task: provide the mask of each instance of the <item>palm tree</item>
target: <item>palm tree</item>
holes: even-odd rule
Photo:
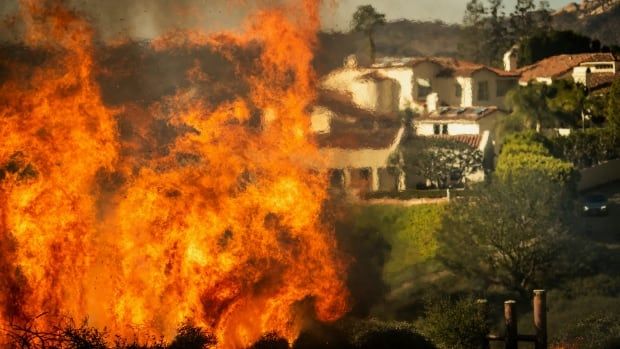
[[[373,36],[375,27],[386,24],[385,15],[377,12],[372,5],[365,5],[363,6],[359,6],[354,14],[351,23],[352,30],[364,33],[367,37],[369,41],[369,48],[371,64],[375,62],[375,44]]]

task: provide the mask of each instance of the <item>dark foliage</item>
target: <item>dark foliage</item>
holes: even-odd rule
[[[179,328],[176,336],[167,348],[170,349],[204,349],[212,347],[217,343],[216,338],[211,334],[207,333],[202,329],[188,324],[184,324]]]
[[[289,349],[289,344],[287,340],[281,337],[274,333],[270,333],[265,335],[258,341],[248,348],[251,349]]]
[[[487,308],[472,299],[467,299],[453,300],[446,298],[428,300],[426,305],[425,316],[420,322],[421,331],[439,348],[452,349],[477,349],[481,347],[485,336],[489,333],[490,325],[487,320]]]
[[[532,64],[538,61],[551,56],[563,54],[572,54],[601,51],[600,42],[595,41],[588,37],[569,30],[563,31],[557,31],[553,30],[548,32],[541,31],[529,37],[524,38],[519,44],[518,53],[519,66]]]

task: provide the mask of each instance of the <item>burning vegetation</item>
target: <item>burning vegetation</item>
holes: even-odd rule
[[[57,1],[20,0],[20,18],[25,26],[24,42],[34,50],[45,52],[45,62],[34,67],[12,63],[0,88],[0,310],[0,328],[26,328],[47,333],[65,324],[87,320],[89,325],[120,338],[142,341],[156,336],[170,340],[179,326],[187,322],[213,333],[221,348],[245,347],[270,332],[292,341],[297,337],[308,311],[322,321],[337,320],[348,309],[343,267],[330,226],[320,218],[327,187],[327,175],[309,164],[321,162],[309,131],[308,106],[314,98],[314,76],[311,68],[312,50],[319,24],[317,1],[304,0],[262,9],[248,19],[242,33],[173,33],[152,42],[157,48],[203,46],[219,54],[242,86],[239,93],[216,103],[211,93],[224,93],[202,74],[200,61],[187,73],[192,84],[167,97],[152,102],[130,101],[111,106],[104,102],[96,76],[110,74],[99,67],[95,58],[94,32],[88,21]],[[240,52],[254,52],[253,58],[242,60]],[[154,125],[164,125],[167,132],[154,132]],[[0,344],[11,339],[2,331]]]

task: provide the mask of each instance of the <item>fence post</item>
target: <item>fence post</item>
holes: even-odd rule
[[[536,340],[535,345],[535,349],[547,349],[547,325],[546,294],[545,290],[534,290],[533,307],[535,334]]]
[[[481,318],[486,323],[488,320],[488,303],[486,299],[477,299],[476,303],[478,307],[478,311]],[[482,341],[482,349],[489,349],[490,347],[490,343],[488,338],[487,337],[488,333],[484,335],[485,336],[481,339]]]
[[[504,301],[505,334],[505,349],[518,349],[518,333],[517,320],[516,305],[516,301],[512,300]]]

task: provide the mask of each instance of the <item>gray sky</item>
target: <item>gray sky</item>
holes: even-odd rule
[[[266,3],[285,3],[292,0],[70,0],[68,1],[95,20],[97,29],[103,30],[105,38],[113,38],[121,32],[135,38],[151,38],[175,28],[185,28],[217,29],[238,27],[245,15]],[[324,30],[348,30],[350,18],[358,5],[372,4],[379,12],[385,13],[388,20],[406,19],[421,20],[441,20],[452,23],[461,22],[467,0],[324,0],[322,15]],[[0,18],[17,10],[17,0],[0,0]],[[552,8],[560,8],[571,0],[550,0]],[[7,34],[15,36],[10,30],[4,30],[2,21],[0,21],[0,38],[6,39]],[[516,0],[505,0],[505,12],[511,12]]]

